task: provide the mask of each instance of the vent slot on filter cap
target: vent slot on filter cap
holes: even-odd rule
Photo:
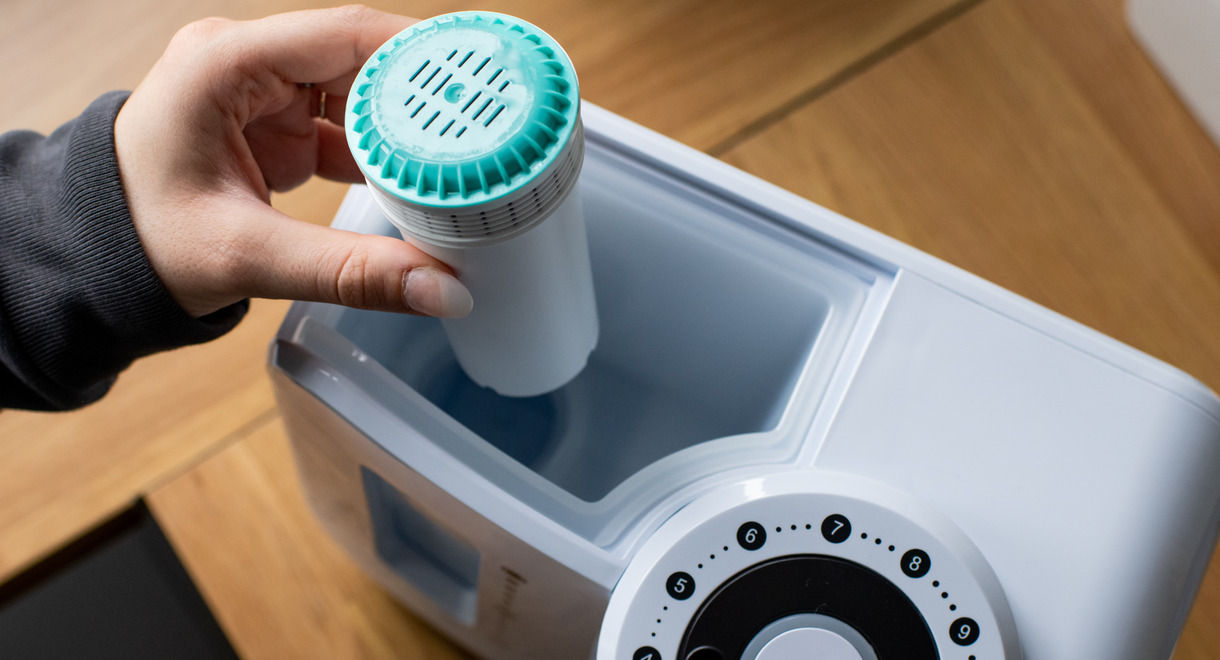
[[[459,115],[464,115],[474,106],[473,116],[469,117],[469,121],[478,121],[487,111],[491,113],[480,122],[484,128],[490,127],[508,106],[504,103],[498,103],[493,94],[503,93],[513,81],[505,77],[494,92],[475,87],[473,95],[465,93],[467,87],[462,80],[455,80],[455,74],[476,54],[476,50],[469,50],[456,64],[456,71],[447,71],[444,65],[438,65],[426,76],[422,76],[434,62],[431,58],[423,60],[408,79],[408,83],[423,80],[418,84],[421,90],[434,97],[445,91],[445,101],[460,104]],[[479,74],[490,64],[494,65],[493,57],[488,56],[483,58],[469,75],[469,82],[483,88],[493,88],[493,84],[506,72],[505,67],[497,66],[488,79],[479,84]],[[438,134],[443,136],[459,121],[464,122],[454,133],[454,138],[460,138],[470,126],[463,117],[455,117],[444,123]],[[410,118],[415,118],[427,105],[427,101],[423,100],[410,114]],[[451,62],[460,50],[454,49],[444,58],[444,62]],[[403,104],[408,107],[418,96],[413,92]],[[426,130],[433,122],[433,118],[426,118],[420,130]],[[442,72],[445,76],[428,92],[429,86]]]

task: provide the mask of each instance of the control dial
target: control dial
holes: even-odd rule
[[[994,574],[970,541],[951,523],[914,505],[911,499],[885,486],[840,474],[805,471],[767,476],[727,487],[696,500],[673,516],[640,548],[612,593],[599,640],[597,660],[793,660],[810,656],[838,660],[863,660],[959,658],[965,660],[1020,658],[1012,617]]]

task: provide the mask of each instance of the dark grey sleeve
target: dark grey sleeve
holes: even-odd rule
[[[46,137],[25,130],[0,135],[0,407],[60,410],[82,406],[98,399],[109,389],[118,373],[137,358],[158,351],[211,340],[234,328],[248,308],[247,300],[196,320],[175,302],[148,262],[131,220],[120,179],[114,147],[113,122],[128,94],[114,91],[93,102],[83,114]]]

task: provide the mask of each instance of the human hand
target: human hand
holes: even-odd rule
[[[179,304],[190,314],[201,317],[247,297],[285,298],[329,302],[357,307],[449,317],[466,315],[472,299],[447,266],[401,240],[346,232],[297,221],[270,207],[270,192],[291,189],[315,174],[340,181],[360,182],[362,177],[348,150],[342,125],[348,89],[363,63],[384,41],[416,21],[357,6],[283,14],[248,22],[208,19],[188,25],[175,35],[165,52],[123,107],[115,122],[115,142],[122,182],[137,233],[154,269]],[[324,117],[319,117],[319,93],[326,93]]]

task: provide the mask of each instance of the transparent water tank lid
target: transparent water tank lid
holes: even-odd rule
[[[824,386],[853,325],[871,282],[868,268],[834,250],[658,170],[619,155],[591,133],[581,183],[601,324],[601,339],[582,375],[560,390],[537,398],[503,398],[470,382],[457,365],[439,323],[433,319],[314,305],[302,306],[309,321],[332,330],[359,350],[346,352],[351,364],[335,366],[364,375],[352,380],[409,426],[427,428],[431,440],[515,497],[585,537],[605,545],[666,492],[713,471],[765,461],[781,461],[795,453]],[[366,196],[351,195],[342,212],[363,231],[395,234]],[[377,430],[362,428],[375,442]]]

